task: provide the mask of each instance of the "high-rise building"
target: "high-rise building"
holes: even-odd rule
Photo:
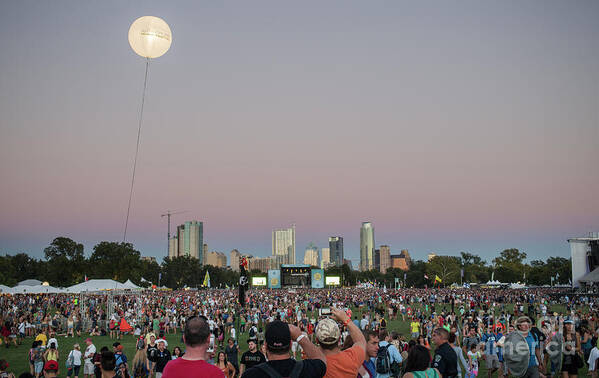
[[[381,245],[379,249],[380,253],[380,272],[384,273],[388,272],[387,271],[391,266],[390,251],[390,247],[387,245]]]
[[[206,265],[209,265],[217,267],[222,268],[226,267],[227,263],[227,259],[225,254],[221,252],[213,251],[212,252],[208,252],[206,255]]]
[[[173,258],[178,257],[179,248],[178,243],[178,238],[175,234],[175,236],[172,236],[169,240],[169,249],[168,256],[169,258]]]
[[[241,256],[240,252],[236,249],[232,249],[230,253],[230,264],[231,270],[238,272],[239,270],[239,264]]]
[[[323,269],[325,269],[332,265],[330,258],[330,248],[321,248],[321,262],[320,267]]]
[[[374,256],[374,265],[373,269],[379,271],[380,271],[380,249],[375,249]]]
[[[269,269],[273,268],[272,263],[273,260],[270,257],[252,257],[248,259],[249,270],[258,270],[262,272],[267,273]]]
[[[375,265],[375,251],[374,244],[375,246],[374,228],[371,222],[363,222],[360,231],[360,270],[365,271],[374,269]]]
[[[192,220],[194,221],[188,221],[177,227],[177,242],[175,243],[177,247],[177,256],[189,256],[198,259],[203,263],[204,259],[203,242],[203,223],[198,221]]]
[[[402,250],[400,254],[398,255],[392,255],[390,256],[391,262],[391,267],[394,268],[398,268],[405,271],[409,270],[409,268],[411,264],[411,258],[409,254],[408,250]]]
[[[285,264],[296,264],[295,253],[295,224],[291,228],[283,229],[277,229],[273,230],[272,235],[272,256],[284,256]]]
[[[306,264],[312,266],[319,266],[318,249],[318,248],[311,243],[310,244],[307,248],[306,247],[304,258],[304,264]]]
[[[338,236],[329,237],[330,261],[336,265],[334,266],[342,266],[344,261],[343,237]]]
[[[206,264],[206,258],[208,254],[208,244],[204,243],[203,246],[203,250],[202,248],[203,254],[203,263]]]

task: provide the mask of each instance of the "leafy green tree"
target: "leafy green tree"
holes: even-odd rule
[[[86,262],[84,255],[84,248],[83,244],[78,243],[69,238],[63,237],[56,237],[49,246],[44,249],[44,255],[47,262],[45,272],[45,278],[50,284],[62,287],[70,286],[78,282],[82,282],[84,278],[84,273]]]
[[[463,282],[478,283],[485,283],[489,280],[490,276],[490,270],[485,261],[480,258],[480,256],[465,252],[461,252],[461,265],[464,270]]]
[[[435,256],[428,262],[426,270],[429,277],[434,284],[435,275],[442,279],[441,283],[443,286],[460,281],[460,273],[461,261],[459,257],[453,256]]]
[[[523,262],[526,258],[526,253],[518,251],[520,250],[513,248],[511,249],[507,249],[501,252],[499,257],[498,257],[493,260],[495,275],[495,279],[506,283],[521,282],[524,280],[525,266]]]
[[[134,249],[132,243],[116,242],[111,242],[103,241],[96,245],[92,254],[89,260],[89,270],[88,277],[95,278],[105,278],[123,282],[129,279],[135,282],[139,282],[141,277],[141,265],[140,252]]]
[[[163,261],[162,268],[163,275],[161,284],[174,289],[182,288],[186,286],[191,287],[200,287],[204,279],[205,270],[203,270],[199,260],[189,256],[181,256],[173,258],[165,257]]]
[[[425,280],[424,276],[426,273],[426,269],[427,263],[420,260],[412,261],[410,268],[407,272],[406,277],[406,287],[416,287],[420,288],[425,286],[429,284],[429,282]]]

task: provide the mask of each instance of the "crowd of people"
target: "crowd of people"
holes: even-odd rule
[[[413,289],[340,288],[336,289],[251,290],[247,292],[244,306],[238,305],[236,291],[219,289],[73,295],[61,294],[0,296],[1,332],[4,348],[22,348],[30,367],[21,377],[78,377],[254,377],[405,377],[409,378],[476,377],[484,363],[487,376],[568,377],[575,377],[584,366],[594,376],[599,350],[596,346],[599,324],[594,297],[575,295],[559,295],[558,289],[544,288],[521,290],[499,289]],[[58,337],[72,338],[86,337],[84,345],[75,344],[66,356],[59,355]],[[97,336],[109,336],[114,344],[97,349],[93,338]],[[123,343],[134,339],[136,347],[133,358],[125,356]],[[0,378],[9,376],[7,363],[0,352]],[[179,333],[181,345],[169,348],[167,338]],[[526,356],[529,360],[522,362],[519,356]],[[33,340],[30,348],[24,343]]]

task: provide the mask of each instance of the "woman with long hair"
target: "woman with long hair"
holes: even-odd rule
[[[227,360],[226,355],[223,351],[219,351],[217,361],[215,365],[222,371],[226,378],[231,378],[233,377],[235,373],[235,369],[233,365],[229,362]]]
[[[172,353],[172,360],[179,358],[181,358],[183,355],[183,353],[180,347],[179,346],[175,346]]]
[[[406,365],[406,372],[403,376],[403,378],[440,378],[441,376],[439,372],[436,368],[429,368],[431,359],[429,350],[425,347],[421,345],[416,345],[410,349]]]
[[[150,370],[149,362],[147,358],[147,354],[143,346],[140,350],[139,346],[134,357],[131,365],[131,369],[133,376],[137,378],[140,377],[148,377]]]

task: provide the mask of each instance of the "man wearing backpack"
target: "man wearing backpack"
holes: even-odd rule
[[[379,333],[379,348],[375,362],[376,372],[376,378],[383,378],[398,377],[400,373],[400,365],[403,360],[400,353],[394,345],[390,344],[391,337],[386,330],[381,330]]]
[[[301,332],[299,328],[293,325],[289,325],[279,320],[275,320],[267,325],[265,332],[265,337],[268,361],[259,365],[252,367],[243,373],[242,378],[261,378],[265,377],[276,378],[286,377],[295,378],[309,378],[313,377],[318,378],[322,378],[326,371],[326,362],[325,357],[321,350],[309,341],[306,334]],[[307,359],[296,361],[290,357],[291,340],[297,341],[300,344],[306,355]]]

